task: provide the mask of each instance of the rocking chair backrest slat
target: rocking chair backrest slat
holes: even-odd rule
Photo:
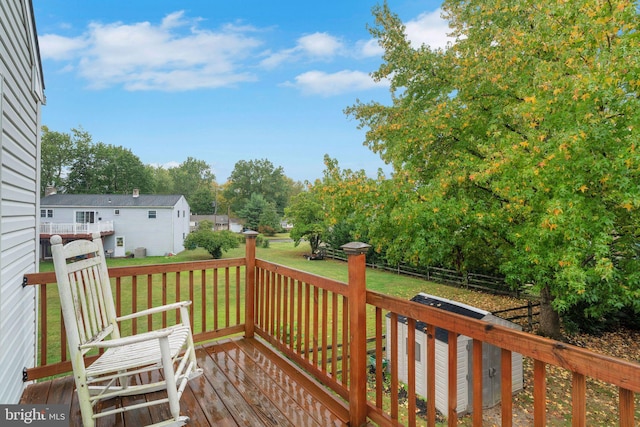
[[[89,269],[83,270],[82,274],[84,283],[85,283],[88,300],[90,304],[88,307],[91,330],[91,336],[93,336],[103,329],[107,325],[102,324],[101,318],[102,319],[98,303],[101,293],[99,292],[98,283],[96,283],[96,279],[94,274],[95,266],[93,266]]]
[[[79,299],[74,299],[75,311],[79,323],[78,327],[80,331],[84,331],[84,339],[82,339],[83,344],[93,333],[91,326],[91,318],[87,303],[90,297],[87,291],[91,290],[85,288],[85,279],[83,276],[83,271],[79,271],[74,273],[70,274],[70,281],[73,287],[72,290],[76,290]]]
[[[99,234],[96,234],[93,241],[81,240],[70,242],[63,246],[63,251],[54,251],[54,263],[57,272],[67,272],[58,276],[58,283],[65,324],[74,326],[73,331],[67,326],[70,347],[75,346],[71,351],[77,351],[79,346],[88,342],[92,342],[103,339],[111,334],[115,338],[120,336],[115,318],[115,309],[113,303],[112,293],[104,256],[104,251]],[[52,245],[61,243],[60,236],[53,236]]]
[[[96,309],[101,315],[102,326],[105,326],[109,324],[109,321],[106,310],[105,299],[104,293],[99,293],[96,301],[97,305]],[[98,278],[101,282],[106,279],[100,278],[100,271],[98,266],[93,266],[92,270],[94,277]],[[109,281],[108,277],[106,280]]]
[[[78,286],[76,279],[76,273],[68,273],[68,280],[69,282],[67,288],[71,294],[73,307],[75,327],[79,336],[80,343],[86,343],[87,337],[91,335],[90,331],[86,329],[85,325],[87,324],[86,311],[81,308],[82,305],[85,300],[82,288]],[[59,291],[62,297],[62,290],[59,289]],[[65,318],[65,325],[67,322]]]

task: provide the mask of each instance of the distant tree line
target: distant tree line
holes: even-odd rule
[[[41,141],[41,194],[44,195],[47,187],[54,186],[59,193],[78,194],[128,194],[137,189],[144,194],[179,194],[185,196],[193,213],[202,215],[217,214],[229,214],[244,219],[247,227],[267,233],[274,233],[280,230],[280,220],[291,198],[302,190],[303,185],[286,176],[282,167],[276,167],[267,159],[237,161],[229,180],[219,185],[210,166],[206,161],[189,157],[177,166],[168,168],[145,164],[130,149],[101,142],[94,142],[90,133],[80,127],[72,129],[69,133],[50,130],[47,126],[43,126]]]

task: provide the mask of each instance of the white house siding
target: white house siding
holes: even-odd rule
[[[184,250],[184,240],[189,233],[190,225],[190,208],[184,197],[180,199],[174,208],[173,216],[176,221],[172,223],[174,227],[173,232],[173,253],[177,253]]]
[[[179,227],[174,224],[174,216],[177,216],[175,207],[150,207],[146,208],[120,208],[120,218],[114,219],[114,226],[115,234],[111,237],[125,236],[125,250],[132,253],[138,248],[145,248],[147,256],[161,256],[170,252],[177,253],[183,249],[182,233],[179,234],[180,240],[176,231]],[[151,209],[156,211],[156,219],[148,219],[148,213]],[[188,209],[186,221],[186,228],[188,231],[189,224]]]
[[[53,218],[48,219],[55,223],[75,223],[75,212],[80,211],[88,211],[97,212],[96,221],[106,222],[113,221],[114,234],[105,236],[104,245],[106,250],[114,249],[116,237],[124,236],[125,252],[134,253],[136,248],[145,248],[147,256],[160,256],[170,253],[178,253],[184,249],[184,239],[189,231],[190,208],[184,196],[173,195],[165,196],[141,195],[137,197],[121,195],[71,195],[58,194],[46,197],[41,200],[41,208],[53,209]],[[149,211],[156,211],[156,218],[149,218]],[[115,214],[116,209],[119,213]]]
[[[0,173],[0,357],[0,404],[17,403],[23,390],[22,373],[24,367],[33,367],[35,362],[36,330],[35,322],[36,302],[36,290],[33,286],[22,288],[23,274],[38,271],[37,217],[39,196],[39,149],[40,107],[44,99],[41,71],[31,4],[30,0],[1,0],[0,5]]]

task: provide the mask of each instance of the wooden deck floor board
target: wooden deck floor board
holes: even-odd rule
[[[46,400],[49,394],[50,388],[53,381],[47,381],[45,382],[36,383],[31,385],[24,391],[19,403],[23,404],[27,403],[34,404],[47,404]]]
[[[294,425],[266,395],[259,388],[252,379],[233,359],[229,354],[237,350],[237,345],[233,342],[229,342],[218,346],[212,347],[207,349],[213,359],[230,382],[239,393],[243,401],[248,403],[260,421],[259,425],[279,427],[294,427]]]
[[[302,407],[288,394],[280,387],[276,381],[265,374],[246,353],[239,348],[235,341],[232,347],[226,348],[224,353],[225,362],[227,367],[226,372],[233,372],[242,373],[242,377],[246,379],[247,385],[252,390],[259,396],[266,398],[268,402],[263,398],[261,403],[274,405],[286,418],[291,425],[302,427],[324,427],[317,423],[314,418],[304,411]]]
[[[213,362],[204,348],[197,348],[196,353],[199,367],[204,369],[205,374],[189,382],[188,390],[190,390],[199,406],[205,415],[210,425],[225,427],[234,427],[238,425],[216,392],[214,387],[209,380],[206,374],[208,369],[212,369],[211,366]]]
[[[248,342],[244,340],[238,342],[238,346],[242,349],[244,354],[251,359],[264,375],[278,384],[283,393],[291,397],[304,412],[311,415],[316,422],[322,426],[343,426],[348,418],[348,413],[342,411],[343,407],[339,405],[327,409],[327,400],[322,401],[314,391],[322,392],[325,390],[318,390],[312,382],[298,371],[285,362],[279,365],[273,361],[271,351],[264,347],[256,347],[257,341]],[[341,414],[345,417],[342,421],[335,413]]]
[[[290,362],[258,340],[238,338],[231,340],[218,341],[197,349],[196,353],[199,365],[204,371],[203,375],[189,382],[181,400],[181,414],[190,416],[190,426],[205,427],[272,426],[303,427],[346,426],[348,417],[344,403],[336,400],[329,391],[312,381]],[[62,403],[71,404],[70,425],[82,425],[80,413],[72,375],[30,385],[24,392],[20,403]],[[96,425],[107,427],[136,427],[158,421],[169,414],[168,403],[154,407],[140,409],[102,418]],[[118,407],[124,402],[137,402],[157,396],[131,396],[122,399],[113,399],[99,404],[105,407]],[[145,374],[137,377],[135,381],[149,382],[154,380],[153,376]]]
[[[254,359],[261,359],[269,368],[270,375],[274,376],[283,375],[288,375],[290,378],[288,393],[299,398],[301,400],[311,402],[310,407],[315,407],[315,412],[322,421],[322,425],[334,425],[339,426],[347,424],[349,419],[348,407],[346,403],[337,399],[324,387],[305,373],[294,366],[292,362],[287,359],[281,357],[277,357],[272,350],[260,341],[256,340],[242,340],[237,343],[242,347],[247,354],[251,354]]]

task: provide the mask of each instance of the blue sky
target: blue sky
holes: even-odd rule
[[[42,124],[55,131],[66,132],[81,126],[98,141],[131,149],[144,163],[171,167],[191,157],[208,162],[220,183],[226,182],[237,161],[268,158],[275,166],[282,166],[287,176],[300,181],[321,178],[325,153],[338,160],[342,169],[364,170],[373,177],[379,167],[390,172],[378,156],[364,146],[364,132],[342,111],[357,100],[388,102],[389,92],[386,83],[374,83],[368,75],[381,64],[381,51],[365,27],[374,23],[371,11],[377,0],[346,0],[318,2],[249,0],[233,1],[118,0],[102,1],[70,0],[34,0],[34,6],[45,79],[47,103],[42,110]],[[447,25],[440,17],[440,1],[388,0],[389,7],[405,22],[411,43],[441,47],[446,44]]]

